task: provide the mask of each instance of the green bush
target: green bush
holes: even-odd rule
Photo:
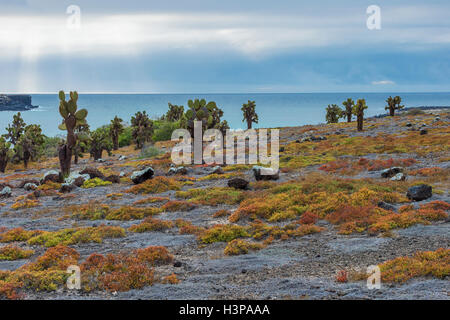
[[[119,135],[119,147],[123,147],[131,145],[132,141],[132,128],[130,127],[126,127],[123,132]]]
[[[141,151],[139,158],[151,158],[161,154],[164,153],[164,152],[156,147],[152,146],[144,146],[144,147]]]
[[[172,134],[173,131],[180,128],[180,124],[179,121],[175,122],[157,121],[154,122],[155,128],[155,132],[152,138],[153,142],[171,140]]]

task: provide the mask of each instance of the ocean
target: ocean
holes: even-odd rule
[[[330,93],[252,94],[248,94],[79,94],[78,108],[85,108],[89,111],[87,119],[92,129],[108,123],[116,115],[129,123],[131,116],[138,111],[145,111],[152,117],[162,116],[167,110],[169,101],[173,104],[184,105],[186,111],[188,99],[203,98],[209,101],[215,101],[224,112],[223,119],[227,120],[231,128],[236,129],[241,128],[245,129],[246,125],[242,120],[242,114],[240,107],[249,100],[256,100],[256,110],[259,117],[259,123],[254,127],[259,128],[278,127],[325,123],[325,109],[328,104],[339,104],[342,108],[342,102],[349,98],[356,100],[364,97],[369,108],[366,111],[367,117],[387,112],[384,109],[386,98],[391,95],[401,95],[404,107],[431,106],[450,106],[450,93]],[[45,135],[52,136],[64,133],[57,128],[62,121],[58,111],[59,101],[57,94],[32,94],[32,104],[40,107],[30,111],[22,112],[23,118],[27,124],[40,124]],[[14,112],[2,111],[0,115],[0,134],[6,133],[5,128],[12,120]]]

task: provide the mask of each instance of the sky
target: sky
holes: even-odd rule
[[[0,0],[0,93],[29,93],[66,91],[118,93],[204,93],[363,92],[417,92],[450,91],[450,0],[437,0],[422,1],[410,0],[318,0],[314,1],[292,0],[226,0],[168,0],[164,1],[142,0],[70,0]],[[367,12],[370,5],[379,6],[379,29],[369,29],[366,21],[373,22],[373,11]]]

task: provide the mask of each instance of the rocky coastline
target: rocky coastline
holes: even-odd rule
[[[39,107],[37,106],[32,105],[32,99],[31,95],[10,95],[0,94],[0,111],[26,111],[37,108]]]

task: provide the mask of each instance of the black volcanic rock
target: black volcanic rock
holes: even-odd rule
[[[31,95],[8,95],[0,94],[0,111],[27,111],[39,107],[37,106],[33,106],[32,103],[32,99]]]

